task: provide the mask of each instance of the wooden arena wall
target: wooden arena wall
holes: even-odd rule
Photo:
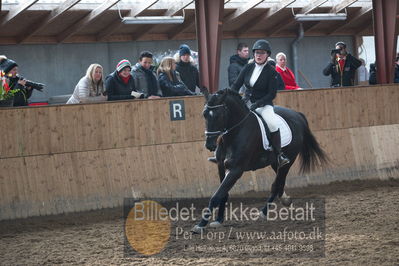
[[[120,206],[124,197],[209,197],[215,190],[218,184],[217,168],[214,164],[207,162],[207,157],[213,155],[204,148],[204,122],[202,115],[204,99],[199,97],[168,98],[153,100],[139,100],[90,104],[0,109],[0,220],[81,211]],[[399,177],[399,84],[376,86],[279,92],[276,103],[297,110],[307,115],[311,129],[333,163],[327,168],[319,169],[306,176],[299,175],[297,161],[287,177],[287,187],[296,187],[342,180],[378,178],[383,179]],[[234,193],[269,190],[274,177],[270,169],[246,173],[233,189]],[[171,121],[169,105],[173,100],[183,100],[185,107],[185,120]]]

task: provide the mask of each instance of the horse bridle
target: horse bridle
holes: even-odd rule
[[[205,135],[208,137],[214,136],[218,136],[222,135],[222,136],[226,135],[241,124],[248,118],[251,112],[251,110],[243,119],[229,129],[226,129],[225,127],[224,131],[214,131],[208,132],[210,131],[205,131]],[[228,109],[226,105],[224,104],[221,104],[212,106],[207,105],[206,104],[205,109],[214,109],[218,108],[223,107],[227,110]]]

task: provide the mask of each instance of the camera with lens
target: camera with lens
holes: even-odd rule
[[[331,52],[332,56],[333,55],[341,53],[341,50],[343,49],[333,49]]]
[[[28,80],[25,79],[26,80],[25,86],[28,87],[30,87],[37,90],[41,91],[43,90],[45,85],[41,83],[38,83]],[[19,77],[20,80],[24,80],[24,79],[23,77]]]

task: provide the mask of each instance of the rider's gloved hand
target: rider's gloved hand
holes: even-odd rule
[[[252,111],[256,111],[254,110],[257,109],[259,106],[260,105],[256,103],[252,103],[250,107],[251,112]]]

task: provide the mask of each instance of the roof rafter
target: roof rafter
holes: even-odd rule
[[[264,1],[265,0],[250,0],[248,3],[241,7],[237,8],[234,12],[224,19],[224,23],[229,22],[227,21],[232,21],[243,15],[258,5]]]
[[[176,3],[170,6],[168,10],[164,13],[164,16],[171,16],[175,15],[182,10],[183,10],[193,2],[195,2],[192,0],[181,1],[180,3]],[[134,34],[134,40],[139,39],[144,35],[151,31],[157,25],[146,25],[148,26],[144,26],[141,30]],[[182,24],[184,25],[186,22]]]
[[[92,22],[110,8],[120,1],[121,0],[111,0],[107,1],[104,1],[100,6],[93,10],[87,15],[84,17],[60,34],[57,37],[58,42],[62,42],[66,40],[66,39],[74,34],[82,28]]]
[[[359,0],[344,0],[339,4],[330,9],[328,13],[337,13],[343,10],[354,3],[355,2]],[[305,26],[304,24],[304,32],[306,32],[310,30],[315,27],[321,23],[321,21],[316,21],[318,22],[310,23],[307,25]]]
[[[120,18],[119,18],[113,22],[101,31],[97,36],[97,40],[102,41],[104,40],[123,25]],[[140,5],[135,5],[129,12],[126,16],[129,17],[134,17],[139,15],[152,6],[158,2],[160,0],[154,0],[146,3],[146,2]]]
[[[41,20],[33,25],[29,25],[28,29],[22,34],[21,35],[17,37],[17,43],[21,43],[25,41],[47,25],[63,14],[78,3],[81,1],[79,0],[68,0],[63,3],[57,8],[51,11],[51,13],[46,16]]]
[[[363,7],[347,20],[338,25],[331,31],[326,34],[329,35],[336,33],[334,32],[338,32],[351,23],[357,20],[368,13],[372,11],[372,5],[368,5],[370,6],[365,6]]]
[[[14,19],[20,14],[24,11],[26,10],[37,2],[39,1],[37,0],[26,0],[19,3],[19,4],[11,9],[10,10],[6,16],[1,20],[0,26],[3,26],[8,23]],[[0,3],[1,5],[1,1]]]
[[[309,13],[320,6],[321,5],[328,1],[329,0],[318,0],[314,1],[310,1],[312,2],[306,6],[303,7],[298,14],[307,14]],[[280,27],[276,27],[276,26],[270,28],[268,32],[266,33],[269,35],[271,35],[275,33],[280,31],[286,27],[291,25],[296,22],[294,17],[291,17],[288,22],[284,23],[284,26]]]
[[[170,34],[168,34],[168,39],[173,39],[179,34],[182,32],[183,32],[190,27],[195,24],[195,16],[191,16],[186,20],[184,24],[178,26],[172,29]]]
[[[296,1],[294,0],[282,0],[277,4],[273,5],[270,9],[263,14],[260,15],[249,21],[236,31],[238,36],[248,31],[252,28],[264,21],[271,18],[271,17],[275,16],[285,9],[284,8],[291,4],[292,3]]]

